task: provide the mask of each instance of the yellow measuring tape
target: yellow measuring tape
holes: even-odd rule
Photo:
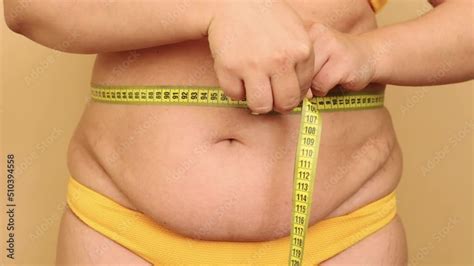
[[[290,246],[289,265],[302,265],[304,250],[305,237],[310,219],[310,214],[320,142],[322,123],[320,112],[331,111],[342,111],[375,108],[383,106],[384,97],[383,93],[350,93],[350,94],[320,97],[316,97],[310,100],[305,99],[301,105],[295,108],[292,112],[301,112],[301,117],[294,171],[291,241]],[[184,87],[164,86],[142,87],[132,86],[134,87],[93,87],[91,94],[92,99],[99,102],[122,104],[151,104],[182,105],[215,106],[241,108],[247,108],[246,102],[233,100],[227,97],[222,90],[216,87]]]

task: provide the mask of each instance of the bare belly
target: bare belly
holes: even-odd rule
[[[247,110],[227,108],[169,106],[134,106],[114,105],[90,102],[87,106],[70,145],[68,160],[71,174],[82,183],[128,207],[144,213],[163,226],[189,237],[212,240],[251,241],[268,240],[290,234],[291,198],[294,157],[299,120],[299,114],[251,116]],[[345,214],[385,195],[396,187],[401,173],[401,156],[388,111],[383,108],[376,110],[324,113],[322,137],[313,206],[310,225],[328,217]],[[99,55],[94,69],[92,82],[96,84],[135,85],[199,85],[218,86],[206,40],[202,40],[135,51]],[[317,20],[325,22],[344,32],[360,33],[376,27],[372,11],[365,0],[333,1],[295,1],[291,3],[308,25]],[[383,90],[383,86],[372,85],[373,88]]]

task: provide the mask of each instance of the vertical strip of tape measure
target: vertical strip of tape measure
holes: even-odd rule
[[[304,250],[305,237],[307,232],[310,216],[313,189],[319,150],[322,123],[320,113],[315,103],[310,102],[309,100],[305,99],[302,106],[302,112],[296,154],[293,190],[292,223],[289,262],[290,266],[302,265]]]

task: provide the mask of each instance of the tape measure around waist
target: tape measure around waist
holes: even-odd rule
[[[304,249],[305,238],[309,223],[318,157],[322,125],[320,112],[356,110],[383,107],[384,93],[350,93],[342,95],[316,97],[310,100],[306,99],[292,111],[296,113],[302,112],[294,168],[293,199],[290,244],[289,265],[302,265]],[[247,108],[246,101],[236,101],[226,97],[223,91],[216,87],[187,87],[165,86],[139,87],[135,86],[119,87],[101,87],[92,87],[91,96],[94,101],[117,104],[147,104],[180,105],[212,106],[219,107]]]

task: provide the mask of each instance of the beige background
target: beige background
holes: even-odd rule
[[[16,264],[53,265],[59,218],[64,205],[66,183],[68,174],[65,155],[68,142],[88,98],[88,87],[93,56],[63,54],[40,46],[12,32],[2,23],[1,44],[2,61],[0,102],[2,144],[1,151],[1,188],[0,193],[2,212],[0,216],[1,258],[5,261],[5,219],[4,211],[5,191],[5,158],[7,153],[15,153],[17,170],[16,191],[17,211]],[[473,81],[465,83],[438,87],[415,88],[391,86],[388,90],[386,105],[391,111],[400,142],[404,152],[405,167],[403,179],[399,188],[399,212],[403,219],[408,236],[411,265],[473,265],[472,244],[473,176],[472,172],[473,128]],[[425,0],[392,0],[378,16],[380,24],[384,25],[413,18],[430,8]]]

